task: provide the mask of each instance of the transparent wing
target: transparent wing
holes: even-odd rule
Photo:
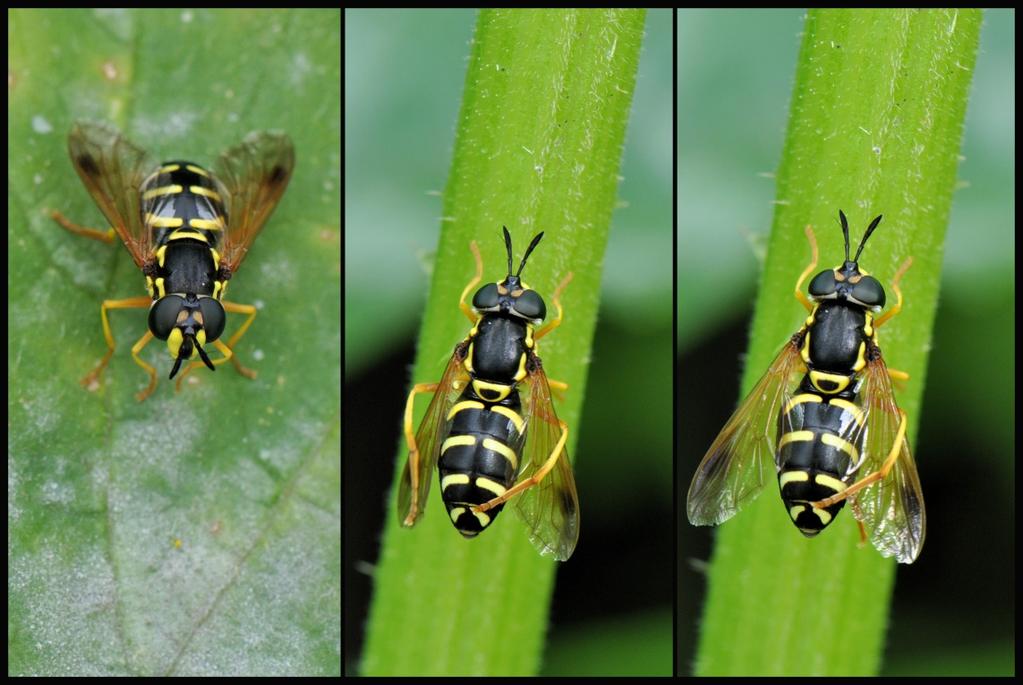
[[[214,167],[214,172],[227,194],[228,226],[222,246],[222,261],[232,272],[237,270],[247,253],[249,247],[266,222],[289,183],[294,166],[294,148],[290,137],[283,132],[262,131],[251,133],[238,145],[222,153]]]
[[[859,478],[880,470],[896,446],[898,451],[893,465],[884,479],[867,487],[850,497],[854,516],[863,523],[874,547],[885,557],[894,556],[900,563],[912,563],[920,553],[926,532],[926,514],[917,470],[904,432],[900,434],[899,429],[903,416],[895,401],[887,368],[879,353],[866,367],[860,392],[861,404],[865,417],[865,435],[861,436],[863,448],[863,462],[857,473]]]
[[[540,554],[564,561],[571,556],[577,543],[579,532],[579,502],[573,474],[567,450],[563,447],[553,467],[539,484],[524,491],[513,500],[515,509],[529,529],[530,540]],[[547,462],[563,434],[562,424],[555,412],[548,381],[538,358],[531,354],[530,365],[532,369],[524,383],[529,389],[525,394],[524,419],[526,436],[522,462],[517,479],[518,483],[531,477]]]
[[[776,475],[775,456],[775,430],[780,410],[787,400],[797,373],[805,369],[800,357],[798,344],[794,338],[785,345],[765,374],[732,415],[699,464],[688,492],[687,509],[689,521],[695,525],[716,525],[730,518],[749,500],[756,496],[767,481]]]
[[[448,424],[448,413],[469,380],[462,363],[465,356],[466,345],[460,342],[449,361],[415,437],[419,455],[418,461],[415,511],[413,512],[413,486],[411,459],[407,457],[399,485],[398,502],[399,521],[403,526],[411,514],[413,526],[424,512],[433,474],[439,456],[441,439]]]
[[[150,234],[143,226],[140,205],[140,189],[144,180],[157,166],[145,152],[127,139],[116,129],[104,123],[81,121],[75,123],[69,135],[68,146],[72,163],[90,194],[131,254],[137,266],[141,267],[150,258]]]

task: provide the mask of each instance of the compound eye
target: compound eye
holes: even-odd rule
[[[825,298],[834,297],[836,293],[837,287],[834,271],[830,270],[826,270],[821,272],[814,277],[809,284],[808,291],[811,296],[815,298]]]
[[[178,316],[184,305],[184,298],[177,295],[167,295],[158,300],[151,306],[148,316],[148,328],[157,339],[166,340],[177,324]]]
[[[871,276],[863,276],[853,287],[851,294],[852,298],[857,301],[868,307],[876,307],[883,308],[886,301],[886,296],[883,288],[878,280]]]
[[[532,320],[543,320],[546,316],[546,307],[544,301],[536,291],[530,290],[526,290],[520,296],[516,298],[513,307],[515,312],[527,319]]]
[[[498,291],[498,285],[495,283],[489,283],[478,290],[474,296],[472,302],[473,307],[479,311],[488,311],[496,309],[500,303],[500,295]]]
[[[226,318],[224,309],[221,303],[216,299],[209,297],[202,297],[199,301],[199,306],[203,319],[203,328],[205,332],[206,343],[210,343],[220,338],[224,330],[226,322]]]

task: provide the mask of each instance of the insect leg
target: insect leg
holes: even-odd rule
[[[255,306],[228,302],[222,302],[226,312],[244,314],[248,314],[248,317],[225,345],[233,351],[239,341],[253,321],[257,314],[257,310]],[[229,357],[237,371],[241,374],[251,379],[256,377],[256,372],[244,366],[238,361],[237,357],[232,354]],[[220,345],[215,345],[222,351]]]
[[[149,307],[153,301],[149,297],[141,296],[119,300],[104,300],[101,306],[101,316],[104,334],[108,348],[107,352],[96,366],[80,381],[81,385],[88,387],[98,382],[115,350],[115,343],[110,326],[107,313],[108,309],[134,308]]]
[[[404,527],[414,525],[419,507],[418,500],[419,481],[420,477],[419,468],[419,452],[414,435],[412,417],[415,395],[422,393],[435,392],[440,383],[431,383],[429,384],[416,384],[409,393],[406,404],[404,418],[404,431],[409,450],[408,462],[409,466],[411,499],[409,514],[403,522]]]
[[[564,453],[564,447],[568,434],[568,426],[563,420],[558,420],[562,433],[550,456],[542,466],[530,477],[517,484],[503,494],[473,508],[474,511],[484,512],[508,500],[529,488],[539,484],[547,475]]]
[[[146,370],[150,377],[149,385],[142,391],[136,394],[136,399],[140,402],[145,400],[155,389],[157,382],[157,376],[155,368],[150,365],[140,358],[139,353],[154,337],[151,331],[147,331],[136,343],[132,349],[132,355],[136,363]]]
[[[566,382],[548,379],[548,384],[551,389],[556,395],[559,401],[564,401],[565,397],[564,396],[565,392],[569,389],[569,385]]]
[[[894,464],[900,452],[904,441],[907,424],[907,417],[906,412],[900,409],[901,421],[894,440],[892,448],[879,470],[871,473],[856,482],[840,493],[820,501],[811,503],[814,508],[826,508],[852,495],[875,482],[882,480],[887,476]]]
[[[471,241],[470,245],[470,249],[473,253],[477,269],[475,275],[465,287],[462,292],[459,303],[459,307],[474,326],[477,322],[478,318],[470,306],[465,303],[465,298],[476,285],[482,280],[483,268],[482,258],[478,247],[475,241]]]
[[[818,261],[818,249],[816,240],[811,226],[808,224],[805,228],[805,233],[811,248],[812,254],[812,258],[810,264],[803,270],[798,279],[794,291],[795,297],[810,313],[813,309],[813,305],[803,293],[801,287],[802,283],[816,268]]]
[[[887,312],[874,321],[874,329],[878,328],[885,322],[897,314],[901,309],[903,300],[901,290],[899,287],[899,282],[912,263],[912,257],[908,257],[903,263],[896,272],[892,282],[891,287],[896,294],[897,300],[895,305]]]
[[[74,234],[112,244],[116,235],[115,230],[111,227],[105,231],[84,227],[74,223],[69,220],[60,212],[56,210],[50,210],[50,217],[61,226],[70,232]]]
[[[549,333],[560,325],[562,321],[563,311],[560,301],[560,296],[564,289],[573,277],[573,273],[569,272],[557,287],[552,297],[552,301],[557,311],[557,316],[546,325],[534,334],[534,340],[537,340]]]
[[[899,381],[908,381],[910,377],[908,373],[903,371],[889,368],[887,368],[887,372],[889,376],[892,380]]]

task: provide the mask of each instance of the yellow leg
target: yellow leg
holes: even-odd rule
[[[248,314],[248,317],[225,345],[233,351],[240,340],[256,317],[257,309],[252,305],[246,305],[228,302],[222,302],[226,312],[244,314]],[[251,379],[256,379],[256,371],[249,369],[241,364],[236,357],[232,353],[229,357],[237,371],[241,374]],[[220,349],[219,345],[216,346]]]
[[[412,496],[409,512],[402,524],[407,527],[414,525],[419,507],[418,497],[420,475],[419,470],[419,452],[414,433],[412,419],[415,395],[422,393],[435,392],[440,383],[431,383],[429,384],[416,384],[411,390],[407,399],[404,416],[404,431],[407,444],[409,448],[410,491]]]
[[[865,527],[861,521],[857,519],[856,524],[857,522],[859,533],[859,539],[860,537],[859,546],[862,548],[866,543],[868,538],[866,532]]]
[[[808,312],[812,312],[814,306],[807,297],[803,293],[801,287],[803,282],[816,268],[818,261],[818,249],[815,236],[809,223],[805,228],[805,233],[811,248],[812,256],[811,262],[803,271],[800,275],[794,290],[795,297],[806,308]]]
[[[556,394],[559,401],[564,401],[564,393],[568,391],[569,385],[564,382],[551,379],[548,379],[548,384],[552,391]]]
[[[892,290],[895,292],[897,299],[896,303],[890,310],[874,321],[874,329],[878,328],[891,318],[900,312],[903,300],[901,290],[899,287],[899,283],[905,273],[912,264],[912,257],[908,257],[903,263],[896,272],[891,285]]]
[[[552,297],[552,301],[555,306],[557,313],[556,317],[534,334],[534,340],[538,340],[562,324],[563,310],[560,301],[560,297],[564,289],[573,278],[573,273],[569,272],[557,287]]]
[[[115,229],[111,228],[105,231],[84,227],[74,223],[67,219],[63,214],[56,210],[51,210],[49,213],[51,218],[61,226],[70,232],[78,235],[110,244],[112,244],[116,235]]]
[[[101,315],[104,333],[108,348],[107,352],[96,366],[81,381],[82,386],[91,387],[98,383],[115,350],[115,345],[107,314],[108,309],[135,308],[148,308],[152,303],[151,297],[138,297],[119,300],[104,300],[101,307]],[[105,231],[84,227],[72,222],[57,210],[50,210],[49,215],[59,225],[70,232],[80,236],[112,244],[116,236],[115,230],[111,227]],[[133,359],[149,374],[150,382],[146,389],[136,394],[137,400],[142,401],[152,393],[156,386],[156,370],[140,358],[139,353],[153,338],[152,332],[147,332],[132,348]]]
[[[485,512],[500,504],[520,494],[527,489],[539,484],[547,475],[564,453],[564,447],[568,434],[568,425],[559,419],[559,423],[562,433],[550,456],[543,465],[530,477],[517,484],[503,494],[473,508],[474,511]]]
[[[104,334],[108,349],[106,353],[100,361],[80,382],[83,386],[92,388],[98,384],[100,378],[115,350],[115,343],[108,319],[107,311],[111,309],[136,308],[149,307],[152,302],[151,298],[142,296],[120,300],[104,300],[101,306],[101,316]]]
[[[155,368],[144,361],[139,355],[140,351],[155,337],[149,330],[136,343],[132,348],[131,352],[135,362],[145,370],[149,375],[150,381],[147,387],[142,391],[136,394],[136,398],[139,402],[143,401],[155,390],[157,383],[157,374]]]
[[[226,344],[218,340],[213,343],[223,356],[217,359],[211,360],[215,366],[230,360],[238,372],[247,378],[255,379],[257,375],[256,371],[249,369],[240,363],[233,351],[237,343],[247,330],[256,316],[258,310],[253,305],[246,305],[224,301],[222,304],[226,312],[248,314],[248,317]],[[192,361],[185,368],[179,376],[176,382],[176,390],[180,391],[183,378],[195,368],[204,367],[205,363]]]
[[[909,381],[910,375],[906,372],[899,370],[888,368],[887,371],[888,374],[891,379],[897,381]]]
[[[475,241],[471,241],[470,248],[474,256],[476,265],[476,274],[465,287],[462,292],[459,303],[460,309],[475,327],[478,318],[470,306],[465,303],[465,298],[476,285],[482,280],[483,268],[483,264],[481,254]]]
[[[891,470],[900,451],[904,440],[907,424],[907,414],[900,408],[901,421],[891,450],[879,470],[871,473],[859,480],[842,492],[820,501],[811,503],[814,508],[825,508],[845,499],[868,486],[885,478]]]

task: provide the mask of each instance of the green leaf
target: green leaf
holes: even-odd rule
[[[340,273],[340,11],[207,11],[187,10],[12,10],[9,14],[9,331],[9,675],[338,675],[340,671],[339,329]],[[160,159],[185,158],[208,164],[254,129],[281,129],[293,136],[297,161],[292,183],[228,290],[231,301],[256,304],[260,313],[236,348],[240,359],[260,373],[254,382],[225,366],[191,373],[179,394],[165,378],[172,363],[163,344],[150,344],[141,354],[162,376],[153,397],[140,404],[132,397],[149,379],[131,358],[130,347],[146,330],[144,310],[116,310],[110,316],[117,349],[99,387],[88,391],[77,383],[106,351],[100,319],[100,302],[145,294],[143,277],[124,248],[75,237],[49,220],[43,210],[55,207],[82,224],[101,227],[103,219],[68,160],[66,137],[75,119],[107,119]],[[228,335],[241,322],[229,314]]]
[[[466,335],[467,322],[457,308],[459,295],[474,271],[468,243],[477,240],[483,255],[486,280],[500,280],[507,265],[500,226],[509,226],[518,256],[535,233],[546,231],[523,276],[548,299],[563,276],[572,270],[574,278],[564,293],[565,323],[540,343],[547,375],[571,386],[557,413],[572,427],[578,426],[598,301],[602,256],[616,196],[617,178],[642,36],[644,12],[635,10],[567,11],[481,11],[473,44],[452,168],[444,198],[443,228],[419,342],[413,382],[436,381],[455,344]],[[400,530],[396,516],[390,517],[375,578],[375,592],[361,670],[370,675],[535,674],[539,670],[555,563],[536,554],[520,521],[509,512],[476,540],[466,542],[453,529],[436,492],[431,496],[424,519],[412,530]],[[396,480],[407,453],[401,444],[396,462]],[[580,546],[599,542],[586,539],[584,503]],[[415,419],[422,417],[428,401],[420,400]],[[573,452],[575,432],[569,435],[569,455]]]
[[[818,11],[808,13],[793,98],[789,132],[778,175],[777,208],[756,309],[743,388],[748,391],[805,314],[791,296],[795,280],[810,258],[802,227],[813,224],[820,247],[822,269],[840,262],[844,251],[835,216],[841,207],[849,217],[856,241],[871,218],[882,212],[886,216],[862,255],[861,264],[886,285],[907,255],[915,261],[902,283],[905,308],[881,330],[881,344],[889,366],[910,372],[911,379],[896,397],[908,414],[911,445],[917,428],[937,297],[944,236],[954,189],[963,124],[981,20],[979,10]],[[796,534],[773,493],[766,491],[720,530],[708,575],[709,589],[695,671],[700,675],[876,675],[881,659],[896,563],[867,547],[858,550],[856,521],[846,514],[813,542]],[[917,459],[926,498],[927,457]],[[916,566],[929,564],[926,544]]]

